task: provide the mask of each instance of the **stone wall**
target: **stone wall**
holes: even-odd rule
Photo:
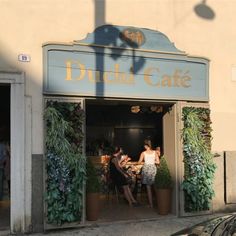
[[[215,175],[215,180],[214,184],[215,196],[213,200],[213,212],[231,212],[236,210],[236,176],[235,165],[236,167],[236,151],[226,151],[222,152],[214,152],[215,154],[214,160],[217,166],[216,172]]]

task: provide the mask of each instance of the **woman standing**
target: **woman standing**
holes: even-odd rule
[[[121,164],[121,156],[122,150],[120,147],[116,147],[115,150],[115,151],[110,161],[110,174],[111,178],[117,187],[122,187],[123,189],[124,195],[128,202],[130,206],[138,206],[138,204],[136,200],[134,198],[128,184],[128,178],[130,177],[127,173],[123,168]]]
[[[139,159],[139,163],[144,162],[144,164],[142,170],[142,184],[145,184],[146,186],[149,204],[152,209],[153,207],[152,192],[151,188],[154,183],[157,169],[156,165],[159,165],[160,162],[159,157],[154,149],[153,151],[152,149],[151,142],[150,140],[146,140],[145,139],[144,144],[145,151],[142,152]]]

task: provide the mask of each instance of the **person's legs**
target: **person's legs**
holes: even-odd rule
[[[127,185],[122,186],[123,188],[124,195],[130,206],[132,206],[132,198],[131,200],[130,195],[128,189],[129,189]]]
[[[2,200],[3,196],[3,191],[4,177],[4,168],[0,167],[0,200]]]
[[[127,191],[129,195],[129,196],[133,203],[137,203],[137,202],[133,196],[133,195],[129,187],[127,185]]]
[[[149,204],[152,209],[153,207],[152,194],[151,185],[146,185],[148,198]]]
[[[8,180],[8,184],[9,196],[10,194],[10,180]]]

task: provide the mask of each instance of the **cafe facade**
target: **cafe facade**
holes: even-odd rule
[[[32,17],[32,22],[21,19],[17,24],[25,25],[20,33],[12,30],[17,20],[15,15],[9,22],[9,29],[1,40],[6,47],[0,50],[1,62],[0,85],[10,89],[9,96],[2,99],[9,99],[10,127],[11,166],[10,225],[11,232],[25,232],[40,231],[64,226],[70,223],[82,226],[86,224],[85,178],[80,181],[80,196],[79,219],[56,224],[48,213],[51,209],[49,197],[50,185],[48,181],[52,173],[48,164],[59,159],[53,159],[58,153],[56,148],[49,141],[52,118],[48,118],[49,108],[68,109],[72,112],[68,121],[74,123],[77,131],[76,142],[73,137],[68,141],[75,142],[79,146],[78,151],[80,158],[100,158],[98,147],[99,141],[107,141],[110,146],[117,144],[123,145],[132,158],[137,160],[143,140],[147,137],[153,139],[156,146],[160,146],[169,166],[173,181],[171,214],[178,216],[196,215],[235,209],[235,197],[232,166],[235,160],[235,123],[236,113],[234,104],[236,99],[234,91],[236,78],[234,53],[236,48],[231,41],[235,36],[228,25],[224,29],[226,34],[218,34],[222,30],[220,22],[227,22],[228,16],[236,20],[231,11],[235,4],[230,2],[222,11],[220,0],[208,2],[214,11],[213,19],[205,19],[195,12],[198,2],[193,0],[188,2],[164,3],[160,1],[138,2],[130,0],[119,4],[118,18],[114,15],[117,3],[113,1],[99,1],[94,3],[74,2],[76,8],[82,9],[80,18],[65,1],[62,5],[68,7],[63,17],[61,7],[44,2],[26,4],[24,11],[41,13]],[[185,159],[192,142],[187,139],[184,132],[188,129],[186,117],[190,110],[202,117],[206,144],[212,155],[206,163],[213,166],[208,178],[216,195],[209,195],[209,207],[191,210],[194,204],[187,207],[183,183],[189,170]],[[10,9],[17,11],[21,7],[16,3],[13,7],[5,3],[4,10],[9,13],[4,15],[7,19],[12,13]],[[135,7],[134,15],[130,15],[124,20],[125,13],[129,7]],[[170,8],[175,14],[162,15],[157,13],[169,12]],[[149,12],[143,13],[143,4],[149,8]],[[53,14],[46,13],[49,4]],[[75,124],[73,116],[79,117]],[[26,37],[27,32],[31,32],[31,37]],[[64,186],[60,186],[60,191],[64,192]],[[140,19],[136,14],[145,16]],[[61,144],[59,149],[65,150]],[[158,22],[156,27],[153,20]],[[228,44],[221,43],[228,40]],[[210,176],[214,171],[214,178]]]

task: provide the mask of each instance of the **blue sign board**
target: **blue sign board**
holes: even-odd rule
[[[208,101],[208,60],[203,58],[191,57],[180,51],[170,42],[168,38],[159,32],[145,29],[139,29],[131,27],[111,26],[102,26],[97,29],[84,40],[76,41],[72,44],[49,44],[44,46],[44,93],[49,94],[60,94],[99,97],[122,98],[128,98],[174,100],[203,101]]]

